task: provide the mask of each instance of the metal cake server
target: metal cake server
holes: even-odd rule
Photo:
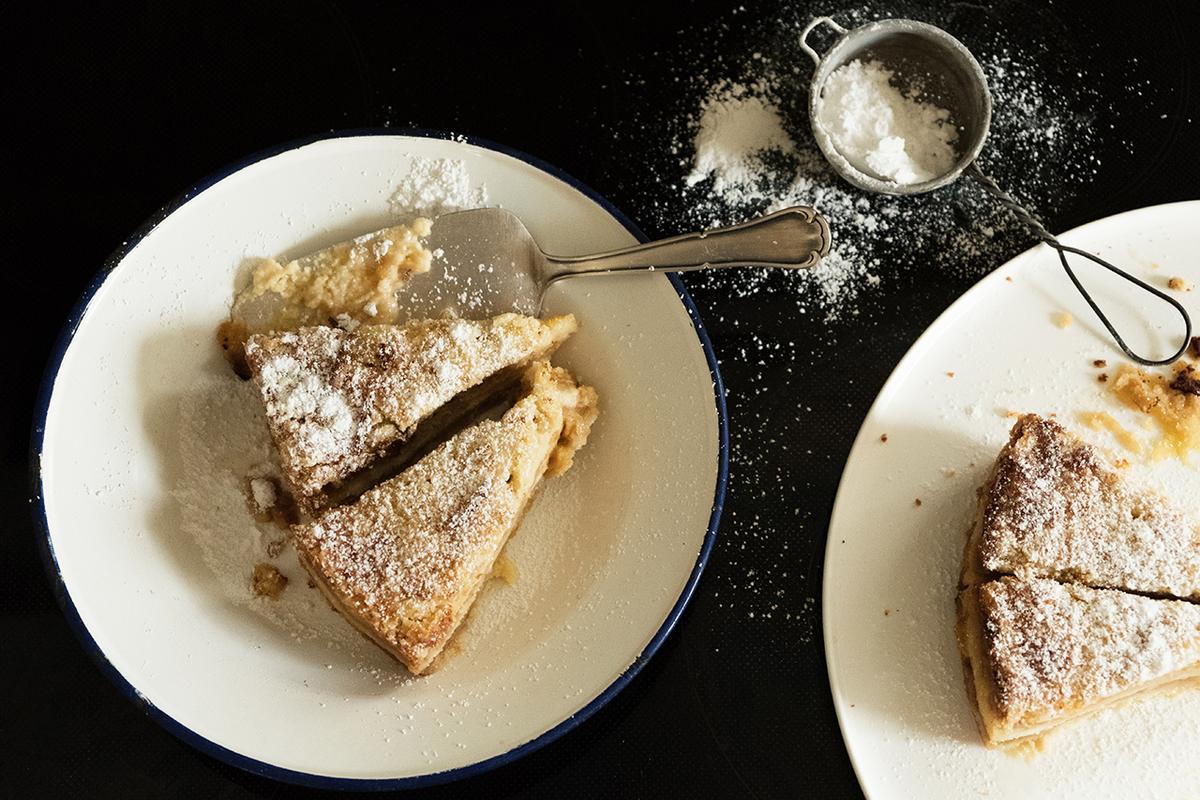
[[[517,216],[502,208],[487,208],[440,215],[434,222],[428,245],[435,255],[431,271],[413,276],[400,291],[400,305],[408,318],[434,317],[449,313],[464,317],[482,317],[511,311],[539,315],[547,287],[556,282],[577,276],[649,271],[681,272],[707,268],[748,267],[774,267],[798,269],[815,267],[830,250],[831,238],[828,222],[810,207],[792,207],[734,226],[677,236],[653,242],[587,256],[563,257],[545,254]]]

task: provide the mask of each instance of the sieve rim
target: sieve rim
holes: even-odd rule
[[[964,44],[942,28],[920,21],[903,18],[891,18],[872,22],[840,33],[838,37],[819,59],[814,69],[809,88],[809,106],[810,126],[819,149],[833,168],[844,180],[861,189],[887,195],[913,195],[929,192],[954,182],[978,157],[988,136],[992,113],[992,99],[986,76],[979,62]],[[820,121],[818,113],[822,98],[821,93],[827,80],[835,69],[853,60],[856,54],[838,57],[857,40],[881,31],[910,33],[933,40],[960,55],[964,70],[981,90],[982,110],[979,130],[970,147],[960,153],[952,169],[928,181],[911,184],[901,184],[867,174],[851,163],[835,146],[830,135]]]

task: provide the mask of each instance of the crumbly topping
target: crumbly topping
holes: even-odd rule
[[[293,451],[300,455],[303,463],[318,464],[334,460],[351,434],[354,420],[345,396],[313,371],[310,364],[289,355],[281,355],[263,362],[258,372],[258,378],[263,391],[268,419],[290,421],[294,437]],[[319,338],[331,339],[323,334]]]
[[[543,321],[510,313],[483,322],[445,319],[414,321],[402,326],[364,325],[352,331],[316,326],[276,336],[254,336],[246,344],[247,361],[261,391],[272,435],[280,451],[282,470],[296,492],[305,497],[367,465],[390,446],[407,438],[420,421],[462,392],[503,369],[547,355],[576,328],[573,317],[558,317]]]
[[[1174,366],[1170,377],[1159,372],[1146,371],[1127,364],[1120,367],[1110,387],[1115,397],[1128,407],[1135,409],[1153,420],[1161,435],[1152,449],[1152,458],[1174,457],[1186,463],[1193,452],[1200,450],[1200,375],[1194,366],[1181,361]]]
[[[244,342],[252,334],[292,330],[309,325],[324,325],[336,320],[340,326],[349,330],[357,323],[370,321],[392,323],[397,321],[399,312],[397,292],[411,275],[430,270],[432,256],[421,240],[431,232],[431,220],[418,218],[407,225],[397,225],[340,243],[305,257],[282,264],[274,259],[259,259],[253,268],[249,284],[235,295],[228,320],[219,329],[218,338],[230,361],[241,372]]]
[[[979,587],[988,656],[995,679],[997,711],[1008,720],[1032,722],[1116,695],[1124,690],[1200,663],[1200,606],[1183,601],[1153,599],[1112,590],[1100,590],[1043,579],[1024,580],[1005,578]]]
[[[1118,474],[1103,465],[1095,451],[1052,420],[1025,414],[1014,426],[1009,443],[998,457],[993,486],[986,500],[980,549],[984,568],[994,573],[1035,575],[1100,586],[1200,600],[1200,533],[1183,514],[1158,495],[1132,490]]]
[[[405,472],[367,492],[353,505],[329,510],[313,523],[295,528],[295,544],[337,598],[404,654],[406,663],[417,672],[441,649],[465,614],[479,584],[490,574],[494,562],[559,446],[581,447],[595,413],[595,392],[589,387],[577,387],[565,371],[540,363],[531,368],[535,384],[499,421],[486,420],[457,434]]]

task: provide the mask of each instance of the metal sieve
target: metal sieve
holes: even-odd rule
[[[813,19],[802,31],[799,45],[815,64],[810,86],[809,109],[811,127],[818,146],[836,172],[854,186],[872,192],[896,195],[921,194],[948,185],[965,172],[1022,221],[1038,240],[1053,248],[1069,278],[1123,352],[1132,360],[1150,366],[1170,364],[1179,359],[1188,346],[1192,330],[1190,317],[1182,304],[1155,287],[1091,253],[1060,243],[1037,217],[981,170],[976,161],[983,147],[991,121],[992,99],[983,69],[968,49],[948,32],[926,23],[905,19],[880,20],[849,30],[825,16]],[[958,130],[958,157],[951,170],[930,180],[913,184],[900,184],[870,175],[856,167],[838,150],[821,120],[819,112],[826,81],[835,70],[856,60],[876,60],[900,76],[920,77],[922,94],[939,107],[947,110]],[[1132,351],[1080,281],[1067,259],[1068,253],[1094,263],[1171,305],[1183,319],[1185,332],[1179,349],[1167,359],[1147,359]],[[823,24],[840,34],[822,56],[807,41],[811,32]]]

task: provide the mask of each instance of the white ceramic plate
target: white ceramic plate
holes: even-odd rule
[[[691,595],[715,534],[724,488],[726,456],[723,402],[714,357],[682,286],[660,274],[557,284],[547,300],[550,312],[573,311],[582,329],[555,358],[599,389],[603,412],[574,470],[549,485],[508,550],[518,574],[514,585],[489,584],[446,666],[428,678],[412,681],[394,661],[351,631],[304,582],[292,555],[279,558],[292,580],[277,606],[246,592],[251,564],[238,561],[256,533],[236,495],[241,469],[262,453],[242,453],[222,426],[224,417],[245,419],[250,395],[228,373],[213,342],[214,325],[226,314],[237,266],[246,256],[304,252],[389,223],[388,199],[415,157],[464,159],[474,182],[486,184],[491,200],[515,212],[550,253],[583,254],[633,243],[638,231],[600,197],[546,165],[493,145],[429,136],[368,135],[328,139],[261,155],[190,192],[134,237],[110,263],[74,312],[47,376],[34,444],[41,484],[35,505],[47,528],[46,550],[68,618],[107,674],[166,728],[210,754],[264,775],[321,786],[383,789],[461,777],[510,760],[556,738],[592,713],[625,685],[662,642]]]
[[[1009,433],[1008,411],[1050,413],[1112,456],[1131,458],[1128,479],[1163,490],[1200,512],[1200,456],[1194,454],[1190,468],[1177,461],[1150,462],[1125,452],[1111,435],[1086,429],[1078,413],[1106,410],[1147,443],[1154,436],[1107,396],[1092,360],[1107,359],[1109,372],[1124,360],[1072,286],[1051,251],[1042,245],[1010,261],[967,292],[928,329],[894,370],[861,428],[841,481],[829,532],[824,581],[824,629],[831,686],[845,741],[865,792],[874,798],[1055,797],[1192,797],[1200,784],[1200,692],[1147,701],[1095,716],[1049,737],[1046,751],[1030,761],[983,748],[978,739],[966,697],[953,631],[954,599],[966,529],[974,510],[974,494]],[[1100,254],[1160,288],[1175,274],[1200,286],[1200,201],[1142,209],[1088,224],[1062,237],[1065,242]],[[1132,297],[1120,282],[1096,277],[1097,269],[1078,270],[1137,352],[1171,352],[1164,343],[1183,328],[1178,316],[1161,304]],[[1200,319],[1200,290],[1178,295],[1194,319]],[[1052,317],[1065,310],[1075,321],[1063,330]],[[1148,327],[1137,319],[1146,313],[1155,321]]]

